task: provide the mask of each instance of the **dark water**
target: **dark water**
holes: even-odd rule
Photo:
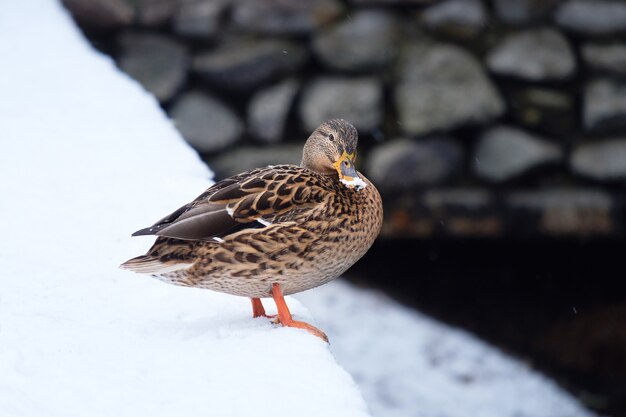
[[[444,321],[471,331],[506,351],[519,357],[555,379],[589,407],[608,415],[626,416],[626,292],[623,288],[626,275],[626,240],[579,241],[531,240],[503,241],[481,240],[453,241],[396,241],[378,241],[367,255],[348,272],[348,278],[359,283],[382,289],[400,301]]]

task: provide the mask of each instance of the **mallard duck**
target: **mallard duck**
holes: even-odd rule
[[[309,324],[293,320],[283,296],[314,288],[338,277],[366,253],[380,232],[383,216],[381,196],[372,183],[355,169],[355,162],[358,137],[357,130],[345,120],[335,119],[321,124],[305,142],[301,166],[289,165],[269,166],[249,171],[217,182],[194,200],[149,227],[135,232],[132,236],[157,235],[156,241],[147,254],[129,260],[120,267],[152,275],[163,281],[178,285],[202,288],[251,298],[254,317],[267,316],[260,299],[273,296],[278,312],[276,322],[284,326],[301,328],[327,341],[325,333]]]

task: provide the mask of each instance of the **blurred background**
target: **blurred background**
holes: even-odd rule
[[[626,293],[621,289],[624,276],[626,169],[626,0],[331,0],[309,1],[269,0],[63,0],[65,5],[95,47],[114,58],[119,67],[151,91],[185,138],[208,163],[218,179],[266,164],[299,163],[303,142],[317,125],[328,118],[346,118],[360,130],[358,168],[378,186],[386,206],[383,234],[365,258],[345,275],[350,281],[383,290],[402,303],[474,333],[550,375],[591,409],[613,416],[626,415]]]

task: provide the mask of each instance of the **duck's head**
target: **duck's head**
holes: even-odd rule
[[[304,147],[301,166],[323,174],[337,174],[341,182],[347,187],[360,189],[365,187],[365,183],[359,176],[355,167],[356,151],[358,139],[358,134],[356,128],[348,122],[342,119],[332,119],[321,124],[309,137]]]

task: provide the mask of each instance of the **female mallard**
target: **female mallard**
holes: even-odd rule
[[[321,285],[339,276],[365,254],[379,233],[382,223],[382,201],[377,190],[354,166],[358,137],[356,129],[348,122],[337,119],[327,121],[317,128],[306,141],[300,166],[288,165],[270,166],[249,171],[218,182],[194,200],[148,228],[137,231],[133,235],[157,235],[157,240],[147,254],[127,261],[121,267],[138,272],[151,274],[166,282],[186,286],[203,288],[251,298],[254,317],[266,316],[260,298],[272,296],[276,302],[279,322],[284,326],[303,328],[327,341],[326,334],[306,323],[293,320],[283,297]]]

